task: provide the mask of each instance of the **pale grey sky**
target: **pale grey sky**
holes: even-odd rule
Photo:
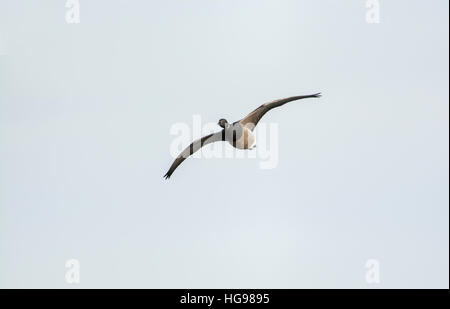
[[[0,0],[0,287],[30,287],[255,288],[449,288],[449,96],[448,1],[380,1],[380,24],[366,24],[366,1],[283,1],[241,0],[80,1],[80,24],[66,24],[65,1]],[[321,100],[290,104],[266,115],[262,121],[279,125],[279,163],[275,169],[261,170],[256,159],[187,159],[167,182],[162,177],[172,163],[170,127],[177,122],[192,123],[192,115],[199,114],[205,122],[215,122],[221,117],[236,121],[264,102],[287,96],[319,92],[323,93]],[[80,285],[70,285],[65,282],[65,262],[72,257],[80,260]],[[377,259],[380,264],[380,284],[366,284],[366,260]]]

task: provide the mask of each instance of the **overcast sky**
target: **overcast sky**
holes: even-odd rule
[[[80,24],[67,24],[65,1],[0,0],[0,287],[71,287],[208,288],[449,288],[449,98],[448,1],[380,1],[380,23],[366,23],[366,1],[161,0],[157,1],[80,0]],[[204,124],[223,118],[236,121],[264,102],[292,95],[308,94],[322,91],[322,99],[294,102],[268,113],[262,120],[266,125],[278,124],[278,165],[273,169],[260,169],[259,158],[188,158],[167,182],[162,177],[173,161],[169,148],[176,137],[169,132],[176,122],[193,126],[193,115],[200,115]],[[80,262],[80,284],[67,284],[65,262],[73,258]],[[366,262],[371,258],[378,262],[380,283],[366,282]]]

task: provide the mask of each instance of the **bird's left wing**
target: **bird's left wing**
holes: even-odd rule
[[[239,122],[242,126],[248,126],[252,131],[259,121],[268,111],[272,109],[283,105],[289,102],[302,99],[309,98],[317,98],[321,96],[320,92],[315,94],[309,95],[295,96],[281,99],[266,103],[257,108],[240,121]]]
[[[183,152],[175,159],[167,173],[163,176],[167,179],[171,176],[177,167],[187,158],[198,150],[205,145],[215,142],[220,141],[225,141],[225,131],[223,130],[218,132],[207,135],[201,138],[196,140],[183,150]]]

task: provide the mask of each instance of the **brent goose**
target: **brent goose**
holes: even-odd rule
[[[322,95],[319,93],[301,96],[295,96],[277,100],[264,104],[257,108],[244,118],[230,125],[226,119],[221,119],[218,121],[218,125],[223,128],[221,131],[207,135],[193,142],[176,158],[168,171],[164,176],[167,180],[171,176],[177,167],[188,157],[205,145],[219,141],[227,141],[234,147],[240,149],[253,149],[255,146],[255,138],[252,132],[259,121],[268,111],[292,101],[308,98],[318,98]]]

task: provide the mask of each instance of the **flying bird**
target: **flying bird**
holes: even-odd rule
[[[179,156],[175,159],[170,168],[164,176],[166,179],[170,178],[175,170],[183,161],[202,147],[208,144],[220,141],[227,141],[234,147],[238,149],[246,149],[250,150],[256,147],[253,131],[260,119],[270,110],[292,101],[308,98],[317,98],[322,97],[320,93],[310,95],[294,96],[277,100],[261,105],[244,118],[231,124],[230,125],[226,119],[219,119],[218,124],[222,129],[221,131],[207,135],[201,138],[196,140],[183,150]]]

